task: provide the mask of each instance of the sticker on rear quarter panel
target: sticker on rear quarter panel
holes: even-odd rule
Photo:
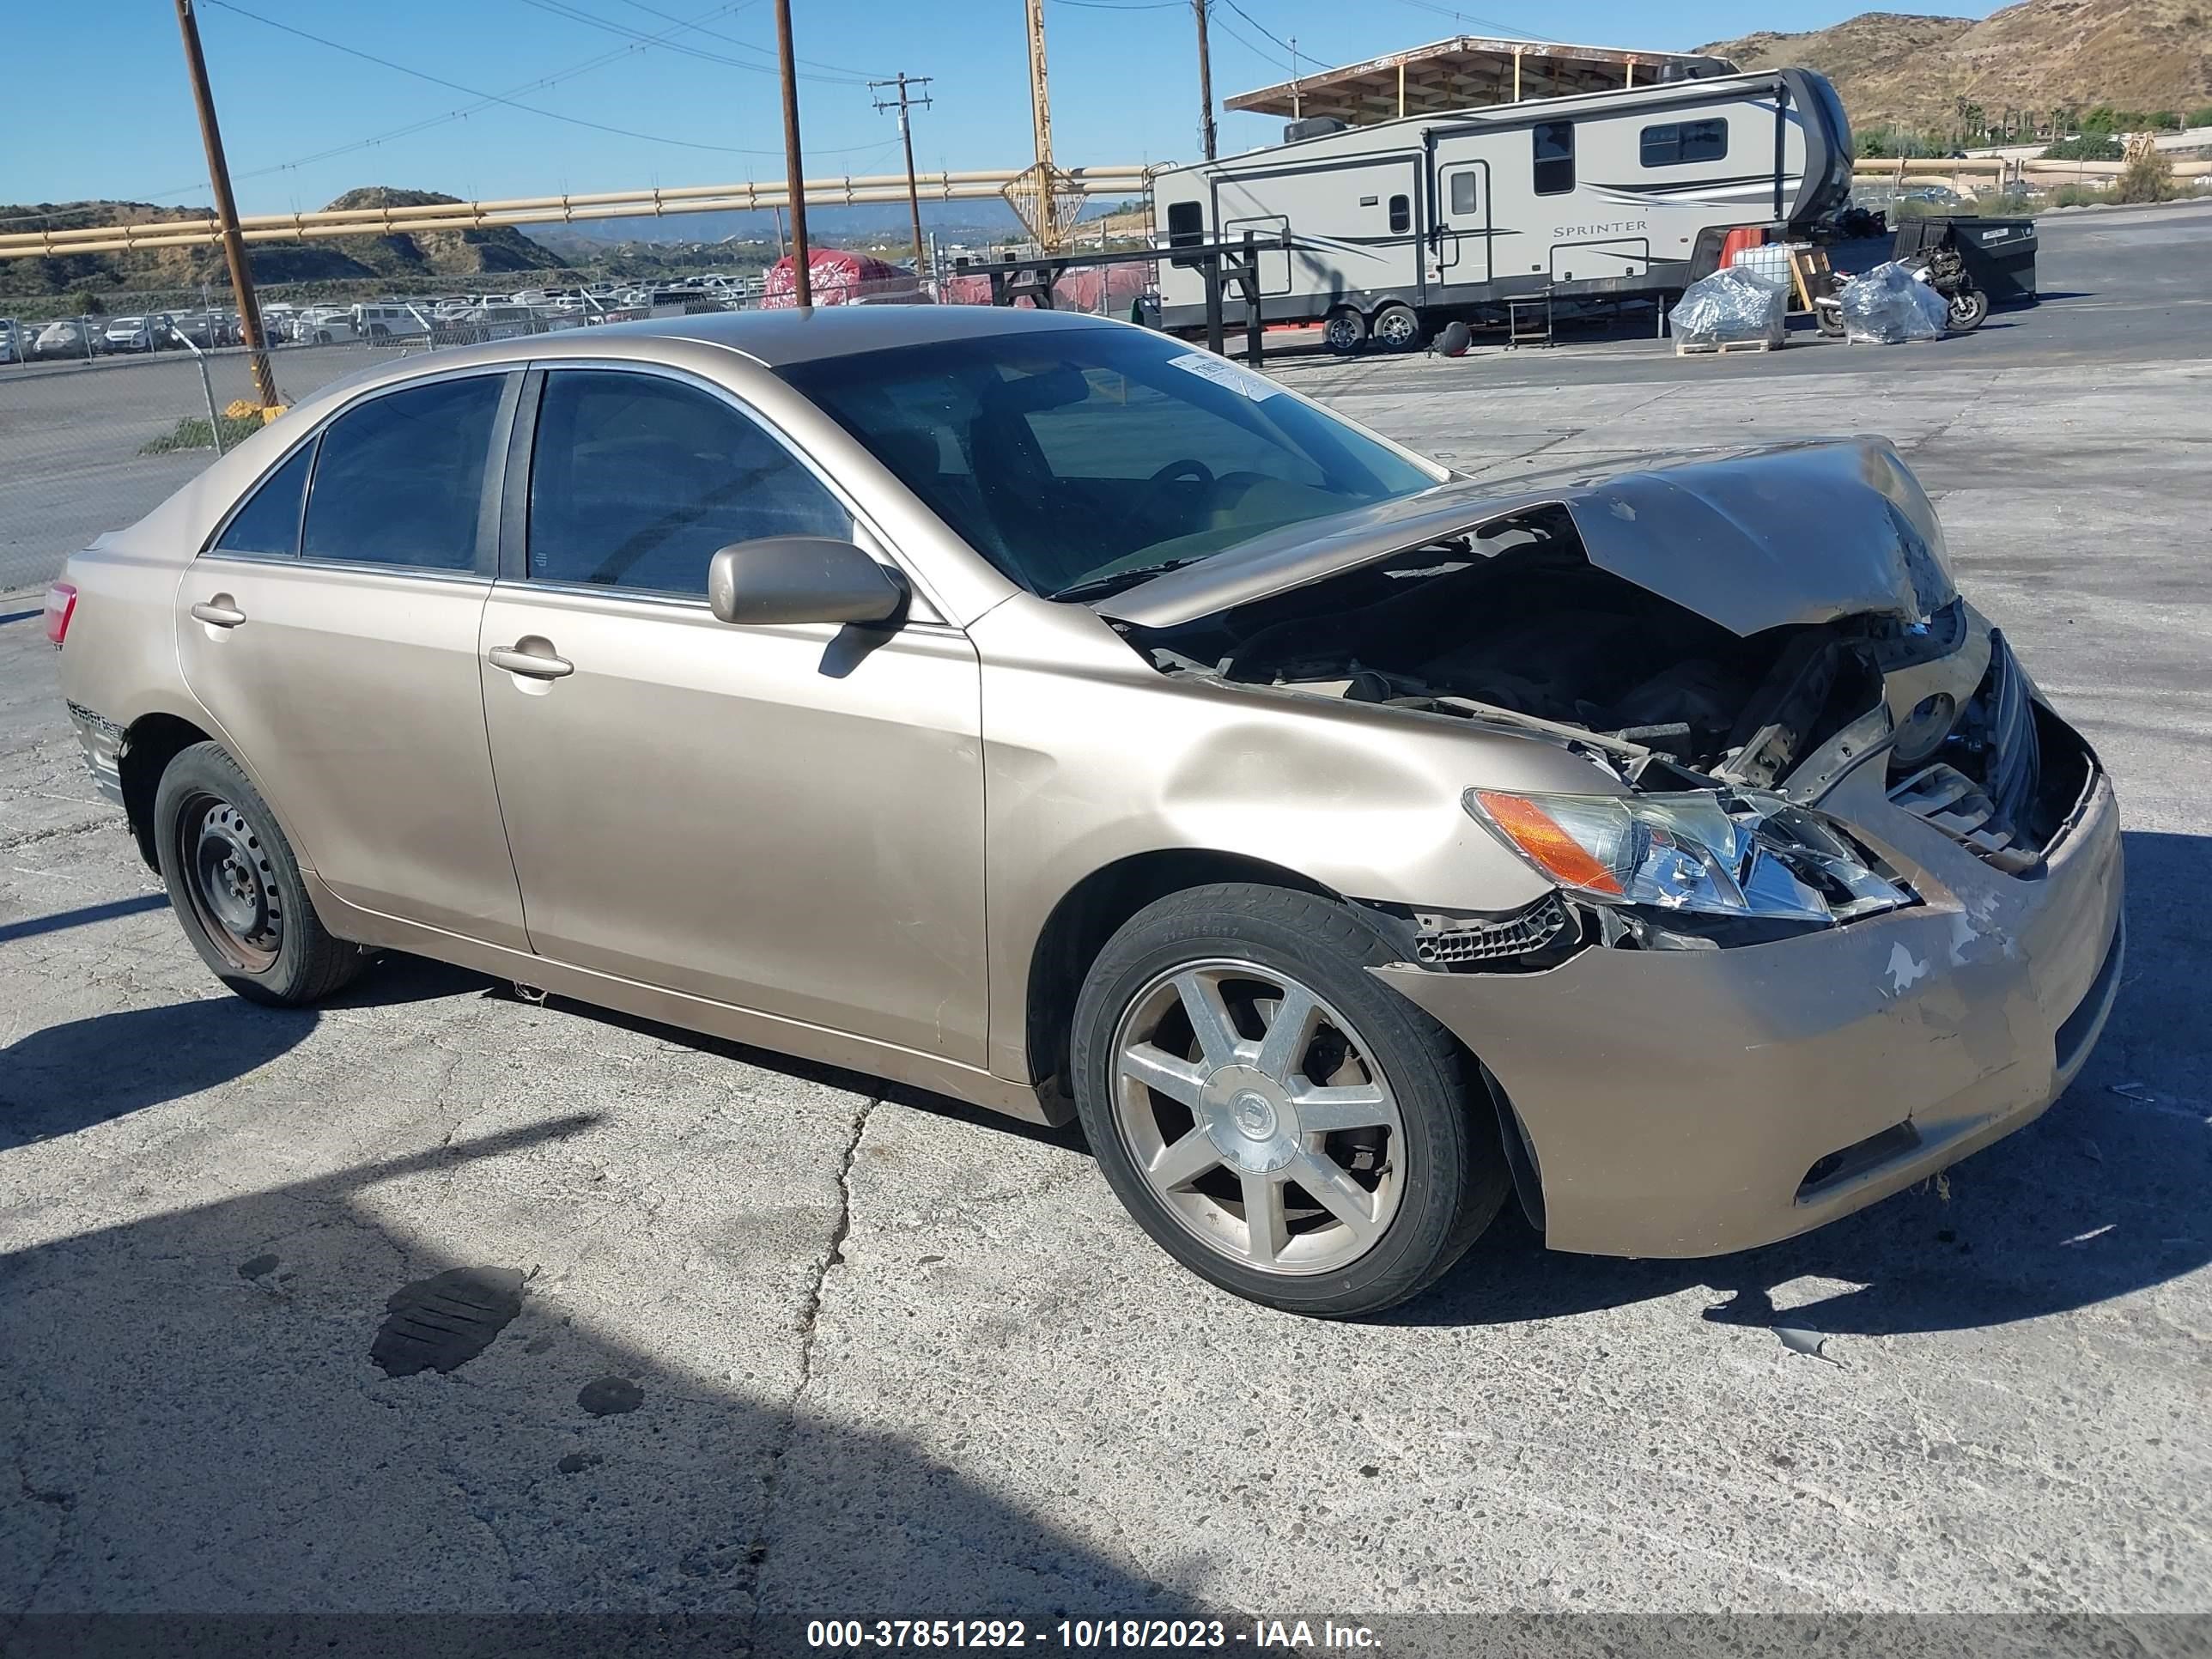
[[[1207,352],[1194,351],[1169,359],[1170,365],[1227,387],[1256,402],[1279,394],[1284,389],[1265,377]]]

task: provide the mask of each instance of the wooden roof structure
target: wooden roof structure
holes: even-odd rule
[[[1326,70],[1225,99],[1224,109],[1290,118],[1332,117],[1358,126],[1422,113],[1644,85],[1659,81],[1734,73],[1736,66],[1727,59],[1698,55],[1463,35],[1349,65]]]

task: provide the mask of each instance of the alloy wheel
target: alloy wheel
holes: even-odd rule
[[[1157,976],[1127,1005],[1115,1033],[1113,1097],[1115,1123],[1136,1166],[1176,1222],[1215,1252],[1257,1272],[1305,1276],[1338,1270],[1367,1253],[1387,1231],[1405,1188],[1404,1132],[1398,1102],[1361,1036],[1338,1011],[1290,975],[1246,960],[1216,959],[1182,965]]]

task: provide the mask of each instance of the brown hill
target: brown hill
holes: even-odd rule
[[[1799,64],[1819,70],[1834,82],[1855,126],[1943,129],[1954,120],[1959,99],[1979,105],[1992,120],[2008,107],[2039,112],[2109,104],[2122,110],[2185,112],[2212,102],[2212,0],[2026,0],[1981,20],[1869,12],[1824,30],[1796,33],[1764,32],[1698,48],[1701,52],[1732,58],[1747,70]]]
[[[568,264],[561,255],[510,227],[336,238],[320,241],[248,245],[256,281],[270,283],[343,280],[422,283],[440,276],[558,270]],[[42,258],[0,260],[0,294],[49,296],[88,289],[148,292],[191,289],[205,282],[221,288],[226,281],[220,248],[210,246],[69,255]],[[0,207],[0,220],[13,228],[67,229],[112,224],[206,220],[212,210],[167,208],[143,204],[91,200],[70,204]],[[459,199],[432,192],[374,186],[349,191],[329,204],[333,209],[443,204]]]

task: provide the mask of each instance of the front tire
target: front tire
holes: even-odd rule
[[[1989,313],[1989,301],[1986,293],[1977,287],[1969,287],[1960,290],[1950,297],[1948,307],[1947,325],[1950,331],[1959,332],[1970,331],[1978,327]]]
[[[1349,307],[1340,307],[1329,313],[1323,323],[1323,342],[1328,350],[1338,356],[1350,356],[1358,351],[1368,337],[1368,325],[1365,319],[1358,310]]]
[[[1141,910],[1110,939],[1087,975],[1075,1012],[1070,1061],[1079,1114],[1103,1173],[1136,1221],[1171,1255],[1208,1281],[1255,1302],[1309,1316],[1341,1318],[1373,1314],[1419,1293],[1454,1264],[1496,1215],[1510,1182],[1492,1109],[1474,1080],[1474,1068],[1448,1031],[1367,972],[1396,956],[1344,905],[1304,891],[1224,883],[1174,894]]]
[[[369,958],[362,947],[336,939],[323,927],[308,899],[295,856],[265,801],[232,757],[213,741],[184,748],[171,760],[157,787],[153,811],[157,860],[171,902],[188,939],[216,975],[241,997],[270,1006],[299,1006],[319,1000],[357,976]]]

